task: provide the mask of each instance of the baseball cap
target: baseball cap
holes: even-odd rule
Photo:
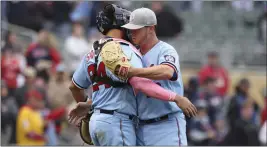
[[[146,26],[152,26],[157,25],[157,19],[155,14],[151,9],[145,8],[140,8],[135,10],[131,13],[129,23],[122,26],[124,28],[132,30],[138,29],[142,28]]]

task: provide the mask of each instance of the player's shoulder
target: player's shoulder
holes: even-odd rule
[[[165,41],[160,41],[159,48],[160,46],[161,50],[165,51],[166,50],[171,50],[176,51],[174,47],[168,43],[164,42]]]
[[[159,45],[157,46],[160,48],[159,52],[161,53],[159,54],[164,54],[169,53],[178,55],[178,53],[175,48],[171,45],[163,41],[160,41]]]

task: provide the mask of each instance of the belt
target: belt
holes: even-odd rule
[[[117,111],[113,110],[110,110],[98,109],[99,111],[99,113],[107,114],[114,115],[114,113]],[[133,115],[123,114],[126,115],[129,117],[130,121],[131,120],[136,117]]]
[[[149,124],[164,120],[167,120],[169,117],[169,115],[165,115],[157,118],[145,120],[140,120],[138,121],[142,124]]]

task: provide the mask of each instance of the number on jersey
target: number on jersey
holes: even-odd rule
[[[98,77],[103,78],[103,77],[107,77],[104,63],[102,62],[100,62],[98,68],[96,72],[95,72],[96,68],[95,70],[95,66],[96,65],[92,64],[89,66],[88,67],[88,72],[89,76],[91,79],[92,82],[93,80],[93,79],[96,75],[94,74],[96,73]],[[108,84],[105,84],[102,82],[95,82],[97,83],[93,84],[93,91],[97,91],[99,90],[99,86],[103,85],[104,84],[105,88],[109,88],[112,87]]]

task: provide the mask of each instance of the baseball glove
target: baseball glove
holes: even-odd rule
[[[94,112],[89,112],[91,113],[88,113],[86,117],[82,119],[79,125],[79,129],[80,135],[83,141],[89,145],[93,145],[93,142],[92,142],[89,130],[89,122],[91,117],[93,113]]]
[[[131,65],[126,55],[124,54],[120,44],[118,42],[114,41],[109,41],[111,42],[108,42],[103,46],[101,50],[100,55],[102,58],[102,60],[107,68],[120,79],[125,81],[126,79],[127,81],[128,72],[130,68]]]

